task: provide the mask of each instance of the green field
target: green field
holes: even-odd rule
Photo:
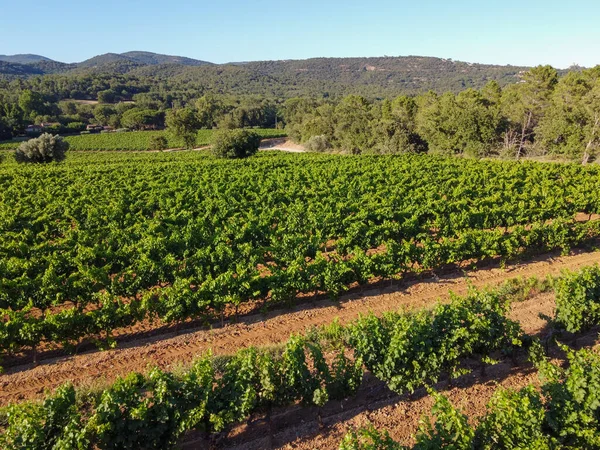
[[[74,136],[68,136],[64,138],[70,145],[70,150],[80,151],[97,150],[114,150],[137,151],[150,150],[150,142],[153,137],[160,136],[165,136],[168,141],[168,148],[179,148],[184,146],[183,141],[173,136],[166,131],[144,131],[140,132],[110,133],[93,134]],[[286,133],[282,130],[274,129],[256,129],[255,131],[263,138],[285,137]],[[202,146],[209,145],[213,132],[212,130],[200,130],[197,137],[196,146]],[[16,149],[21,141],[8,141],[0,142],[0,150],[6,150]]]
[[[424,156],[381,157],[264,153],[243,161],[219,160],[204,152],[148,153],[82,153],[72,153],[63,164],[23,165],[9,160],[0,166],[0,314],[8,320],[0,323],[0,349],[21,350],[42,342],[77,340],[157,316],[166,323],[201,317],[212,318],[226,308],[257,300],[275,304],[294,301],[297,294],[321,291],[336,297],[354,282],[363,283],[375,277],[394,277],[464,261],[493,257],[510,258],[529,250],[565,249],[600,233],[600,222],[575,222],[576,213],[600,213],[600,168],[571,165],[480,161]],[[76,306],[43,316],[24,313],[31,307],[44,311],[61,306],[66,302]],[[39,330],[33,335],[19,335],[23,322]],[[144,301],[119,304],[124,297]]]

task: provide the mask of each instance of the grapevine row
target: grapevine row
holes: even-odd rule
[[[558,280],[556,286],[556,322],[559,327],[573,333],[584,331],[596,325],[600,325],[600,266],[596,265],[595,266],[587,267],[577,272],[565,272]]]
[[[540,375],[544,382],[540,391],[531,386],[518,390],[498,389],[489,403],[487,414],[479,420],[476,426],[471,425],[467,417],[452,406],[447,398],[432,391],[435,401],[433,412],[436,419],[434,424],[428,421],[421,425],[416,436],[416,445],[409,447],[403,446],[391,439],[387,432],[380,432],[371,427],[350,432],[341,443],[340,450],[367,450],[371,449],[386,450],[421,450],[451,448],[464,450],[477,449],[534,449],[539,450],[562,449],[586,449],[599,448],[600,442],[600,354],[589,350],[572,351],[564,346],[569,364],[565,370],[544,360],[539,361]]]
[[[16,353],[43,343],[68,346],[88,337],[110,341],[113,330],[150,318],[173,324],[191,318],[211,318],[246,301],[262,300],[269,304],[293,301],[298,293],[324,292],[336,297],[353,283],[364,283],[375,277],[391,277],[465,261],[496,257],[509,258],[530,250],[565,249],[599,235],[600,221],[573,221],[575,213],[595,214],[600,204],[598,168],[567,165],[545,165],[468,161],[430,157],[337,157],[314,155],[261,155],[249,161],[224,163],[199,153],[147,155],[81,155],[58,167],[24,167],[8,164],[0,170],[0,350]]]
[[[187,430],[198,429],[209,433],[223,431],[228,425],[244,420],[254,413],[269,413],[274,406],[296,403],[321,406],[331,399],[341,399],[354,394],[360,385],[363,374],[363,363],[397,392],[410,391],[435,381],[443,374],[454,375],[462,358],[469,357],[484,358],[500,350],[510,351],[521,343],[521,331],[517,325],[505,317],[507,303],[500,292],[492,293],[473,293],[465,298],[455,298],[451,304],[438,306],[435,310],[413,314],[390,314],[383,318],[365,317],[346,327],[335,324],[319,334],[311,333],[304,337],[294,335],[280,351],[243,350],[223,363],[209,356],[202,357],[185,373],[177,375],[154,369],[147,376],[133,374],[118,380],[111,386],[95,394],[81,395],[71,386],[63,386],[42,403],[23,403],[6,407],[0,415],[3,431],[0,444],[5,449],[138,448],[166,448],[174,445]]]

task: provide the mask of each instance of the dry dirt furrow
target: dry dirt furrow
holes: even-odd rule
[[[276,448],[287,449],[337,449],[344,436],[352,429],[373,425],[378,430],[388,430],[393,438],[404,445],[412,445],[421,420],[431,414],[433,400],[422,388],[413,395],[398,395],[388,389],[385,384],[367,373],[357,394],[340,402],[333,401],[328,403],[321,412],[323,427],[319,426],[318,409],[296,406],[274,411],[271,425],[260,418],[237,426],[215,443],[209,443],[201,433],[193,432],[187,435],[183,445],[185,450],[212,448],[232,450],[259,450]],[[470,365],[472,372],[457,379],[450,386],[445,379],[433,386],[450,399],[452,403],[469,416],[472,423],[486,413],[486,406],[497,388],[519,389],[531,384],[538,387],[539,379],[535,370],[527,361],[527,353],[521,353],[514,365],[509,359],[488,367],[483,375],[480,363]],[[534,335],[544,335],[547,322],[539,316],[551,314],[555,305],[554,293],[541,293],[522,302],[513,303],[510,314],[513,319],[519,321],[525,332]],[[598,346],[598,329],[593,329],[576,340],[578,347]],[[564,355],[555,347],[551,347],[551,356],[558,362],[562,361]]]
[[[286,340],[290,334],[304,331],[309,327],[331,323],[336,318],[345,323],[368,311],[377,313],[402,308],[416,308],[432,305],[437,299],[447,300],[449,290],[459,294],[465,293],[469,285],[480,287],[497,285],[511,278],[520,277],[555,275],[564,269],[573,269],[600,262],[600,252],[578,252],[568,256],[559,256],[555,253],[538,257],[528,262],[507,266],[503,269],[498,267],[462,272],[457,271],[429,281],[417,281],[410,284],[403,283],[346,296],[336,303],[326,300],[302,304],[294,308],[247,316],[238,323],[210,330],[205,329],[187,330],[184,335],[166,334],[125,342],[118,349],[102,352],[91,351],[83,354],[47,359],[36,367],[26,364],[9,368],[0,377],[0,405],[41,396],[45,389],[53,389],[69,380],[78,386],[102,385],[132,371],[145,371],[150,366],[172,368],[181,363],[188,363],[195,357],[211,349],[216,354],[232,353],[244,347],[276,344]]]

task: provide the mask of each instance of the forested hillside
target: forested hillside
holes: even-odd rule
[[[7,79],[60,72],[67,77],[77,79],[90,74],[108,76],[127,75],[129,81],[139,80],[149,87],[165,82],[175,86],[190,84],[195,90],[288,97],[302,95],[333,96],[354,93],[374,97],[423,92],[430,90],[441,92],[450,91],[457,92],[466,88],[482,88],[489,80],[495,80],[502,86],[518,81],[518,75],[525,67],[481,65],[430,57],[322,58],[303,60],[265,61],[217,65],[189,58],[144,52],[129,52],[121,54],[109,53],[97,56],[76,64],[40,64],[40,60],[33,60],[31,72],[20,70],[11,64],[0,66],[0,77]]]

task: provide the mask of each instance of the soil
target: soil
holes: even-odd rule
[[[260,146],[260,150],[277,150],[294,153],[303,153],[307,150],[301,145],[297,144],[286,138],[273,138],[271,139],[262,139]]]
[[[386,384],[367,373],[357,395],[340,402],[330,402],[320,411],[321,425],[318,409],[296,406],[273,411],[270,426],[264,417],[253,417],[249,423],[236,426],[227,433],[210,440],[196,432],[189,433],[182,444],[183,449],[234,449],[238,450],[287,449],[338,449],[341,441],[350,430],[371,426],[380,431],[387,430],[392,438],[403,445],[408,446],[415,444],[415,436],[423,422],[432,419],[431,410],[434,401],[423,388],[413,394],[398,395],[387,388]],[[448,398],[454,406],[469,417],[469,421],[473,424],[486,413],[488,404],[495,391],[500,388],[517,390],[529,385],[540,387],[540,381],[534,368],[528,362],[524,351],[513,361],[501,361],[482,372],[480,363],[468,364],[472,372],[452,381],[442,380],[433,387]],[[542,293],[522,302],[514,303],[510,316],[519,322],[526,333],[543,337],[547,323],[539,315],[551,315],[555,306],[553,293]],[[597,328],[575,340],[568,343],[575,348],[600,346]],[[555,347],[550,347],[550,354],[554,362],[560,364],[564,363],[564,355]]]
[[[243,317],[237,322],[210,329],[197,325],[178,334],[168,327],[166,332],[154,334],[144,333],[121,343],[118,348],[102,352],[93,350],[75,355],[47,357],[36,366],[28,362],[8,367],[0,377],[0,406],[12,402],[38,398],[48,389],[52,390],[68,381],[80,387],[99,387],[133,371],[144,372],[153,366],[171,370],[190,363],[194,358],[210,350],[215,354],[230,354],[244,347],[273,345],[286,341],[292,333],[301,333],[311,327],[329,324],[336,318],[344,324],[371,310],[377,314],[392,310],[430,307],[438,301],[448,301],[450,291],[462,295],[472,286],[480,288],[497,285],[511,278],[556,275],[564,269],[575,269],[600,262],[600,252],[579,252],[560,257],[558,253],[547,254],[525,262],[509,265],[503,268],[495,266],[468,271],[456,270],[430,279],[399,283],[382,282],[367,290],[346,295],[336,302],[327,299],[301,303],[291,308],[271,311],[265,314],[255,313]],[[536,297],[536,303],[529,302],[517,305],[514,313],[525,328],[540,329],[544,324],[538,313],[553,316],[553,297]]]

